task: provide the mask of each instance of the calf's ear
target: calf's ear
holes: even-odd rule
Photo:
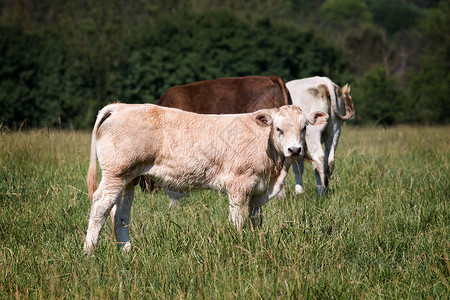
[[[326,123],[329,117],[330,116],[326,113],[322,111],[315,111],[311,113],[310,113],[307,119],[309,124],[312,125],[321,125]]]
[[[255,118],[256,123],[260,126],[262,127],[266,127],[271,125],[273,120],[271,116],[269,114],[265,113],[261,112],[263,113],[258,113]]]

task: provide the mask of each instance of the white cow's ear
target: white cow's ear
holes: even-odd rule
[[[342,89],[342,91],[343,93],[348,95],[349,93],[350,95],[350,86],[347,82],[346,84]]]
[[[326,113],[322,111],[315,111],[311,113],[310,113],[307,119],[308,123],[311,125],[320,125],[326,123],[329,117],[330,116]]]
[[[273,120],[271,116],[268,114],[263,112],[256,115],[255,120],[258,125],[262,127],[266,127],[271,125]]]

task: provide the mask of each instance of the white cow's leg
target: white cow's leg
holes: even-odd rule
[[[169,208],[170,210],[175,208],[179,205],[180,201],[180,199],[187,195],[186,194],[181,192],[165,189],[166,194],[169,196],[170,203],[169,204]]]
[[[111,217],[113,222],[114,230],[119,249],[125,252],[131,251],[131,245],[129,235],[129,231],[130,215],[132,203],[134,195],[134,189],[136,184],[140,182],[138,177],[137,179],[129,183],[126,187],[122,199],[118,201],[111,211]]]
[[[229,219],[233,224],[236,228],[237,230],[241,232],[245,223],[245,219],[249,214],[249,208],[247,198],[245,195],[229,195],[229,202],[230,214]]]
[[[301,159],[300,159],[293,163],[293,170],[296,178],[295,193],[298,195],[302,194],[304,191],[303,183],[302,179],[302,175],[304,170],[304,161]]]
[[[314,167],[317,186],[317,195],[321,196],[325,194],[325,177],[324,160],[325,156],[322,147],[321,142],[321,138],[323,127],[321,126],[308,126],[306,133],[306,141],[308,149],[313,160],[313,167]]]
[[[103,177],[97,190],[94,194],[91,208],[89,222],[84,245],[84,249],[85,253],[89,254],[93,252],[98,242],[100,231],[106,219],[108,214],[114,205],[121,199],[124,183],[122,180],[115,178],[109,178]]]
[[[323,170],[323,163],[320,164],[320,166],[317,162],[314,166],[314,170],[316,179],[316,188],[317,196],[319,196],[320,197],[325,195],[326,191],[325,182],[325,178]],[[322,171],[317,171],[320,170]]]
[[[328,187],[330,178],[332,173],[334,169],[334,152],[332,146],[333,142],[333,138],[332,136],[328,136],[325,140],[325,160],[324,164],[325,168],[325,185],[327,189]]]
[[[328,187],[330,178],[334,171],[335,165],[335,154],[341,132],[341,125],[339,122],[334,128],[333,132],[330,133],[327,137],[325,141],[325,159],[326,157],[325,164],[325,184],[328,189]]]

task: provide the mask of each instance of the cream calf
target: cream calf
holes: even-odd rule
[[[316,120],[328,116],[322,112],[316,112],[306,115],[296,105],[284,106],[279,109],[269,109],[241,115],[202,115],[149,104],[134,105],[122,104],[113,104],[105,107],[99,113],[92,133],[91,153],[88,177],[89,195],[93,198],[84,248],[84,252],[91,253],[97,245],[100,231],[109,212],[113,220],[115,235],[120,248],[127,251],[131,247],[128,229],[134,187],[139,176],[146,174],[156,181],[169,195],[171,206],[176,205],[186,192],[192,189],[210,189],[220,191],[227,194],[229,198],[230,220],[238,230],[242,230],[247,214],[254,225],[262,223],[261,207],[282,188],[291,163],[305,155],[304,135],[306,124],[315,124]],[[97,188],[97,158],[102,172],[101,182]]]
[[[353,103],[350,94],[350,88],[346,84],[342,89],[326,77],[312,77],[303,79],[290,81],[286,85],[290,92],[293,104],[298,106],[306,113],[318,110],[323,111],[329,114],[329,118],[319,120],[315,126],[307,126],[306,133],[306,142],[308,150],[311,155],[315,171],[317,186],[317,194],[320,196],[324,195],[328,186],[330,178],[334,170],[335,162],[335,153],[341,132],[341,128],[343,121],[353,118],[355,112]],[[299,160],[293,167],[294,172],[296,176],[296,183],[295,190],[298,195],[304,191],[302,177],[304,166],[303,160]],[[323,141],[325,145],[325,153],[321,146]]]

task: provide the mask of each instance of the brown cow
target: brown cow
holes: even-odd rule
[[[261,109],[276,108],[292,103],[289,92],[285,85],[284,81],[278,76],[248,76],[246,77],[238,77],[215,79],[197,82],[180,86],[174,86],[168,89],[157,104],[161,106],[177,108],[187,111],[203,114],[230,114],[254,112]]]

